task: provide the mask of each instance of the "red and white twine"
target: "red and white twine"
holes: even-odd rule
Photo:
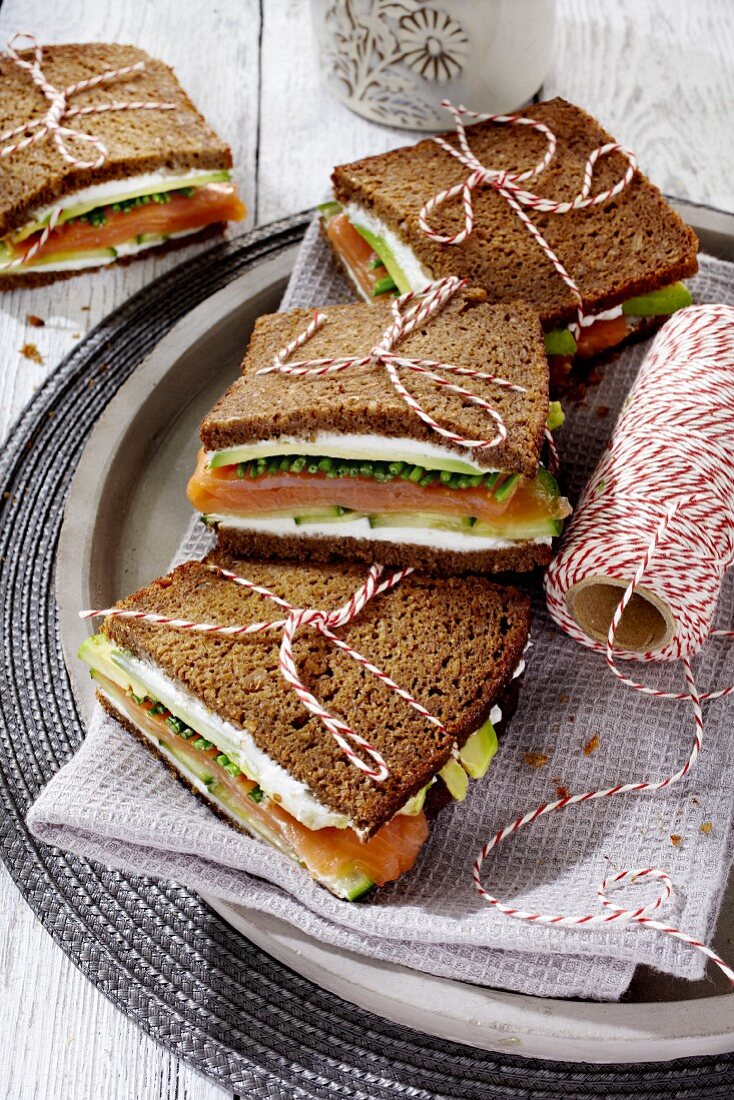
[[[6,45],[7,56],[23,71],[27,73],[32,81],[50,104],[44,116],[30,119],[0,133],[0,160],[27,149],[48,138],[52,140],[62,158],[68,163],[79,169],[99,169],[109,155],[107,147],[99,137],[63,124],[67,120],[89,115],[130,110],[176,110],[176,104],[153,101],[120,101],[82,106],[69,105],[69,99],[78,93],[145,70],[145,63],[141,61],[96,75],[71,84],[60,90],[48,80],[42,68],[43,50],[32,34],[15,33]],[[0,271],[29,262],[42,249],[56,225],[62,211],[62,207],[54,207],[40,238],[20,257],[0,265]],[[93,160],[85,160],[74,153],[69,144],[89,145],[97,154]],[[26,50],[33,49],[33,60],[21,56],[17,44],[24,38],[27,42]]]
[[[733,637],[734,632],[711,629],[724,572],[734,561],[734,308],[720,304],[683,309],[668,322],[656,339],[631,390],[606,451],[585,490],[559,552],[547,571],[545,584],[548,609],[559,626],[575,640],[605,654],[610,670],[626,685],[657,698],[691,702],[695,737],[688,757],[678,772],[661,780],[622,783],[609,788],[568,796],[540,806],[498,831],[481,850],[472,869],[476,889],[489,905],[510,917],[540,924],[581,927],[634,922],[674,937],[705,954],[734,982],[734,971],[706,946],[677,928],[648,916],[670,896],[673,883],[659,867],[620,871],[599,886],[597,893],[606,912],[578,916],[532,912],[502,903],[481,884],[482,862],[503,840],[543,816],[576,804],[627,793],[659,791],[683,779],[695,764],[701,748],[704,725],[700,702],[732,694],[734,686],[703,693],[697,689],[690,661],[709,637]],[[643,653],[615,649],[616,635],[624,610],[642,583],[669,607],[676,629],[672,640],[660,648]],[[596,576],[611,577],[627,586],[614,614],[605,645],[588,637],[580,628],[567,607],[566,594],[579,581]],[[650,662],[680,659],[686,683],[686,692],[660,692],[621,674],[614,657]],[[608,901],[606,890],[628,880],[648,878],[664,883],[656,900],[634,909],[621,908]]]
[[[443,100],[441,105],[454,116],[459,149],[440,136],[432,139],[470,171],[468,178],[433,196],[422,208],[419,214],[419,223],[422,230],[430,239],[441,244],[460,245],[473,231],[475,217],[473,192],[478,188],[487,187],[494,190],[505,199],[549,260],[560,277],[571,292],[577,304],[577,326],[581,326],[583,318],[582,295],[576,282],[524,209],[560,215],[598,205],[617,195],[629,185],[637,169],[636,158],[632,152],[615,142],[607,143],[593,150],[586,161],[581,190],[573,199],[566,201],[552,200],[523,189],[521,184],[540,175],[551,163],[557,148],[557,136],[542,122],[524,116],[481,114]],[[476,121],[531,127],[546,138],[546,150],[535,166],[523,171],[495,169],[483,165],[470,149],[463,117]],[[612,186],[592,196],[591,191],[594,168],[598,160],[615,152],[620,154],[629,162],[624,175]],[[454,234],[442,235],[432,228],[428,217],[436,208],[456,197],[461,197],[464,214],[464,228]],[[571,329],[578,335],[575,324]]]
[[[272,591],[226,569],[211,565],[211,571],[251,592],[270,599],[288,612],[288,617],[245,625],[226,625],[207,623],[140,610],[116,608],[96,609],[80,612],[81,619],[99,616],[132,619],[198,633],[215,634],[236,638],[281,629],[282,635],[279,656],[279,669],[284,680],[292,687],[307,710],[322,722],[351,763],[373,780],[380,783],[391,773],[382,755],[366,740],[341,719],[326,709],[302,683],[293,655],[293,640],[302,627],[309,626],[353,659],[400,697],[414,710],[443,733],[447,732],[445,725],[407,691],[399,686],[390,676],[335,634],[335,630],[351,622],[370,600],[390,590],[413,571],[410,566],[386,575],[382,566],[372,565],[365,581],[343,606],[332,611],[295,607]],[[353,746],[361,750],[373,763],[366,763]]]
[[[518,394],[524,394],[526,389],[505,379],[482,371],[427,359],[410,358],[396,354],[395,347],[417,328],[421,327],[445,307],[467,281],[451,275],[431,284],[422,291],[406,293],[391,303],[393,322],[367,355],[324,358],[286,362],[294,352],[303,346],[327,321],[327,315],[317,312],[307,328],[276,354],[273,364],[258,371],[259,375],[278,373],[293,376],[319,377],[352,369],[383,366],[395,391],[429,428],[445,438],[466,448],[479,451],[496,447],[506,440],[507,430],[501,414],[486,400],[464,387],[449,381],[444,374],[476,378]],[[401,369],[408,370],[428,379],[435,385],[456,394],[487,412],[497,428],[495,435],[489,438],[468,439],[438,424],[405,387],[399,375]]]

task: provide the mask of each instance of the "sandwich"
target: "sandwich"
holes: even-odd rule
[[[486,184],[472,189],[474,228],[459,243],[439,243],[428,236],[420,219],[440,236],[451,237],[466,227],[462,196],[457,194],[426,211],[426,206],[445,190],[465,182],[472,171],[440,143],[460,151],[459,135],[451,132],[403,148],[336,167],[332,175],[334,200],[321,206],[323,232],[357,291],[369,301],[380,295],[422,288],[427,281],[455,274],[486,290],[491,302],[503,303],[522,298],[540,314],[553,377],[574,360],[593,357],[657,327],[669,314],[691,302],[690,292],[681,281],[697,272],[697,239],[652,183],[638,169],[621,192],[598,204],[563,214],[538,211],[529,205],[523,210],[558,257],[582,294],[583,324],[577,326],[578,304],[573,294],[505,196]],[[613,140],[589,114],[560,98],[530,106],[526,113],[551,130],[558,144],[548,166],[534,177],[518,185],[548,200],[571,201],[581,190],[588,155]],[[516,173],[535,167],[547,149],[543,134],[526,125],[501,125],[484,120],[465,128],[467,144],[480,165]],[[629,162],[618,152],[600,157],[593,166],[592,195],[598,195],[624,177]]]
[[[223,232],[228,221],[242,221],[246,212],[231,178],[232,158],[229,146],[219,138],[190,101],[169,67],[131,45],[93,44],[47,46],[42,52],[24,51],[0,59],[0,147],[6,150],[0,175],[0,289],[33,286]],[[28,72],[35,59],[36,71],[65,97],[60,132],[45,123],[50,101]],[[113,74],[94,85],[73,90],[70,86],[106,74]]]
[[[205,418],[200,429],[202,447],[187,492],[192,505],[218,533],[219,546],[229,553],[294,560],[345,560],[409,566],[438,573],[525,571],[550,562],[551,543],[571,510],[550,471],[541,462],[547,423],[558,424],[563,414],[548,398],[548,370],[538,316],[522,301],[500,306],[487,304],[485,291],[459,287],[444,307],[399,341],[392,350],[403,359],[397,378],[433,424],[427,422],[394,386],[383,361],[327,372],[297,364],[328,361],[339,356],[368,356],[393,323],[399,302],[341,305],[321,310],[322,325],[284,362],[281,350],[305,331],[314,314],[302,309],[258,318],[239,377]],[[404,365],[413,360],[433,363],[439,380]],[[426,300],[418,297],[406,315]],[[483,439],[492,445],[470,447]]]
[[[84,640],[78,655],[89,665],[101,705],[229,823],[270,845],[339,897],[352,900],[410,870],[428,836],[428,819],[449,801],[465,798],[471,780],[482,779],[497,748],[497,738],[515,708],[530,624],[529,599],[512,587],[499,587],[483,578],[451,578],[439,583],[418,574],[391,576],[347,623],[333,627],[338,640],[362,654],[416,702],[422,713],[317,629],[302,627],[293,640],[292,657],[305,687],[322,706],[363,738],[385,765],[383,777],[373,778],[350,760],[320,718],[307,709],[279,669],[283,610],[268,597],[245,589],[234,578],[262,587],[294,608],[317,608],[327,613],[343,607],[365,582],[366,570],[355,566],[296,565],[235,561],[217,553],[203,562],[187,562],[106,612],[101,632]],[[231,637],[121,616],[132,611],[216,626],[246,626],[281,618],[278,628]]]

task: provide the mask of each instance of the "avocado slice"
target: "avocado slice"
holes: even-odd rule
[[[452,758],[444,766],[439,773],[447,787],[453,798],[462,802],[465,798],[468,790],[469,778],[467,773],[459,762]]]
[[[681,282],[676,282],[669,286],[627,300],[622,306],[623,314],[627,315],[650,316],[671,314],[692,304],[693,299],[690,290]]]
[[[494,756],[498,749],[498,739],[492,722],[488,718],[483,725],[470,736],[459,753],[460,759],[464,769],[472,779],[480,779],[484,777]]]
[[[547,355],[570,356],[574,355],[577,350],[577,344],[574,337],[568,328],[564,328],[550,331],[544,334],[545,351]]]
[[[550,402],[548,412],[546,425],[549,431],[553,431],[560,427],[565,421],[565,414],[560,401],[555,400]]]
[[[392,250],[385,240],[364,227],[352,221],[351,224],[373,249],[380,258],[401,294],[408,293],[412,288],[396,259]]]

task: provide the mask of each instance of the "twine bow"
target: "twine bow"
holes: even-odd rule
[[[32,146],[50,137],[64,160],[78,169],[98,169],[110,155],[107,147],[99,137],[63,124],[64,120],[113,111],[138,110],[175,110],[177,104],[153,101],[114,101],[110,103],[81,106],[70,106],[68,100],[77,93],[145,69],[145,63],[141,61],[76,82],[60,90],[48,80],[42,69],[43,49],[32,34],[15,33],[6,45],[8,57],[22,70],[26,72],[50,104],[44,116],[29,119],[15,127],[0,132],[0,160]],[[0,270],[21,266],[31,260],[42,249],[56,225],[63,208],[55,206],[40,236],[22,256],[0,264]],[[69,143],[86,144],[98,153],[94,160],[85,160],[75,154]],[[21,39],[26,39],[33,51],[33,60],[24,59],[15,47]]]
[[[561,215],[603,203],[627,188],[638,168],[634,153],[615,142],[607,143],[593,150],[587,158],[581,191],[571,200],[562,202],[545,198],[522,188],[521,184],[540,175],[550,164],[556,152],[557,138],[547,125],[534,119],[522,116],[481,114],[443,100],[441,105],[454,116],[459,146],[458,150],[441,136],[432,139],[471,171],[466,180],[436,194],[422,208],[419,214],[419,226],[429,238],[440,244],[455,245],[462,243],[472,232],[474,224],[474,207],[473,192],[479,187],[489,187],[502,196],[518,216],[571,292],[577,304],[577,326],[581,326],[583,320],[582,295],[576,282],[525,211],[525,207],[541,212]],[[518,172],[490,168],[482,164],[471,150],[462,116],[476,120],[511,125],[530,126],[546,138],[546,152],[534,167]],[[592,196],[591,189],[594,168],[598,159],[619,152],[629,162],[624,176],[611,187]],[[464,211],[464,228],[453,235],[441,235],[431,227],[427,217],[433,210],[460,195]]]
[[[88,610],[79,613],[82,619],[100,616],[133,619],[199,633],[216,634],[231,637],[241,637],[276,629],[282,630],[279,658],[279,669],[284,680],[291,685],[307,710],[321,721],[350,761],[370,778],[378,782],[383,781],[390,773],[382,755],[366,740],[341,719],[327,710],[303,684],[293,657],[293,640],[302,627],[310,627],[369,671],[424,718],[443,733],[447,732],[445,725],[382,670],[336,635],[334,631],[352,621],[370,600],[391,589],[414,570],[407,567],[383,577],[384,569],[381,565],[372,565],[365,581],[341,607],[331,611],[309,608],[297,608],[270,590],[221,567],[209,565],[213,572],[252,592],[268,598],[287,611],[287,617],[245,625],[224,625],[198,622],[145,611],[114,608]],[[368,763],[354,750],[353,745],[362,750],[372,763]]]
[[[87,115],[126,110],[174,110],[177,105],[170,103],[133,101],[81,106],[69,106],[68,100],[77,93],[118,79],[131,73],[143,71],[146,67],[144,61],[112,70],[107,70],[93,77],[76,82],[63,89],[56,88],[46,77],[42,68],[43,49],[32,34],[16,33],[7,44],[7,54],[20,69],[26,72],[48,101],[50,105],[44,116],[26,121],[15,127],[0,133],[0,158],[6,157],[38,143],[50,135],[62,157],[69,163],[80,169],[95,169],[101,167],[108,155],[108,149],[99,137],[62,124],[63,120]],[[66,144],[70,140],[90,145],[98,152],[95,160],[84,161],[74,154]],[[15,45],[22,39],[27,39],[34,56],[32,61],[21,57]],[[24,134],[20,141],[12,141]]]
[[[272,365],[258,370],[257,375],[280,373],[293,376],[320,376],[355,368],[383,366],[394,389],[406,404],[434,431],[444,437],[469,449],[481,450],[496,447],[506,439],[507,430],[500,413],[486,400],[464,387],[450,381],[442,375],[449,374],[478,378],[519,394],[526,393],[525,388],[486,372],[427,359],[408,358],[395,353],[396,346],[410,334],[437,314],[465,284],[466,280],[451,276],[433,283],[422,292],[408,292],[390,303],[394,321],[367,355],[305,360],[289,363],[285,361],[317,332],[327,320],[326,315],[317,312],[306,330],[278,352]],[[441,426],[427,413],[405,387],[399,375],[399,369],[406,369],[429,379],[436,385],[460,396],[486,411],[495,423],[497,430],[493,438],[468,439]]]

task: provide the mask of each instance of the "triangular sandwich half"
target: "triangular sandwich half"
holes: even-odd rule
[[[118,44],[88,43],[44,47],[41,62],[44,76],[59,90],[107,71],[142,63],[144,69],[69,95],[69,109],[120,102],[173,104],[173,109],[132,109],[72,115],[61,124],[97,138],[106,148],[105,160],[98,168],[82,168],[65,160],[50,135],[3,158],[0,176],[0,289],[37,285],[223,231],[228,221],[242,221],[246,212],[231,180],[232,156],[229,146],[210,127],[182,89],[172,69],[136,47]],[[44,118],[50,103],[27,73],[8,57],[0,58],[0,119],[5,130]],[[69,136],[67,149],[81,161],[94,162],[99,148]],[[53,217],[58,219],[44,244],[25,261]],[[22,51],[21,59],[32,60],[32,51]]]
[[[491,302],[509,302],[523,297],[541,316],[554,378],[572,357],[589,358],[657,326],[671,313],[692,301],[688,290],[680,281],[697,272],[697,238],[656,188],[639,170],[626,188],[603,203],[564,214],[524,210],[581,289],[585,322],[575,340],[568,326],[576,318],[576,299],[506,199],[486,185],[472,191],[475,219],[472,233],[460,244],[440,244],[426,236],[419,223],[420,210],[437,194],[467,180],[472,172],[431,138],[409,146],[334,168],[334,201],[321,207],[325,234],[357,289],[370,300],[376,294],[419,289],[429,280],[455,274],[486,290]],[[529,106],[522,114],[547,125],[557,138],[557,148],[548,168],[520,186],[549,200],[570,201],[581,191],[586,160],[593,150],[614,140],[590,114],[558,98]],[[469,147],[484,166],[516,172],[534,168],[547,149],[544,135],[526,126],[480,122],[466,127]],[[459,195],[430,211],[427,222],[440,236],[454,235],[465,226],[462,201]],[[607,189],[623,177],[628,163],[618,152],[599,159],[594,167],[592,195]],[[458,149],[455,132],[439,136]]]
[[[381,754],[389,773],[382,782],[371,778],[350,762],[324,725],[306,709],[278,670],[281,629],[236,638],[111,617],[81,646],[80,657],[90,664],[102,706],[157,754],[222,816],[295,860],[336,895],[350,899],[399,876],[412,866],[428,834],[426,814],[449,800],[446,791],[463,799],[470,778],[482,778],[497,747],[496,734],[513,711],[530,623],[529,599],[512,587],[499,587],[483,578],[450,578],[440,583],[414,573],[368,603],[356,617],[335,632],[444,723],[443,731],[420,715],[363,666],[309,628],[297,632],[292,653],[303,684],[330,713],[345,721]],[[294,606],[333,610],[346,603],[367,578],[364,567],[270,564],[215,556],[203,563],[190,561],[121,602],[117,607],[220,625],[244,625],[281,618],[284,613],[272,600],[253,594],[208,567],[212,561],[276,593]]]
[[[259,317],[247,351],[242,374],[202,423],[200,460],[188,488],[190,501],[219,532],[219,545],[228,552],[300,560],[348,560],[412,566],[445,574],[526,570],[550,561],[552,537],[558,535],[570,507],[540,459],[549,411],[547,365],[538,317],[525,303],[489,306],[484,292],[463,289],[438,313],[394,348],[402,356],[445,363],[497,376],[524,389],[522,394],[477,377],[444,373],[448,382],[460,384],[488,402],[499,414],[508,434],[499,445],[477,450],[445,437],[423,421],[394,389],[383,365],[371,365],[319,376],[257,374],[272,363],[278,351],[307,327],[314,314],[304,309]],[[391,304],[384,301],[372,306],[358,304],[325,308],[326,323],[291,357],[294,361],[367,354],[392,322]],[[400,381],[438,425],[468,441],[495,439],[498,426],[486,410],[417,373],[401,368]]]

